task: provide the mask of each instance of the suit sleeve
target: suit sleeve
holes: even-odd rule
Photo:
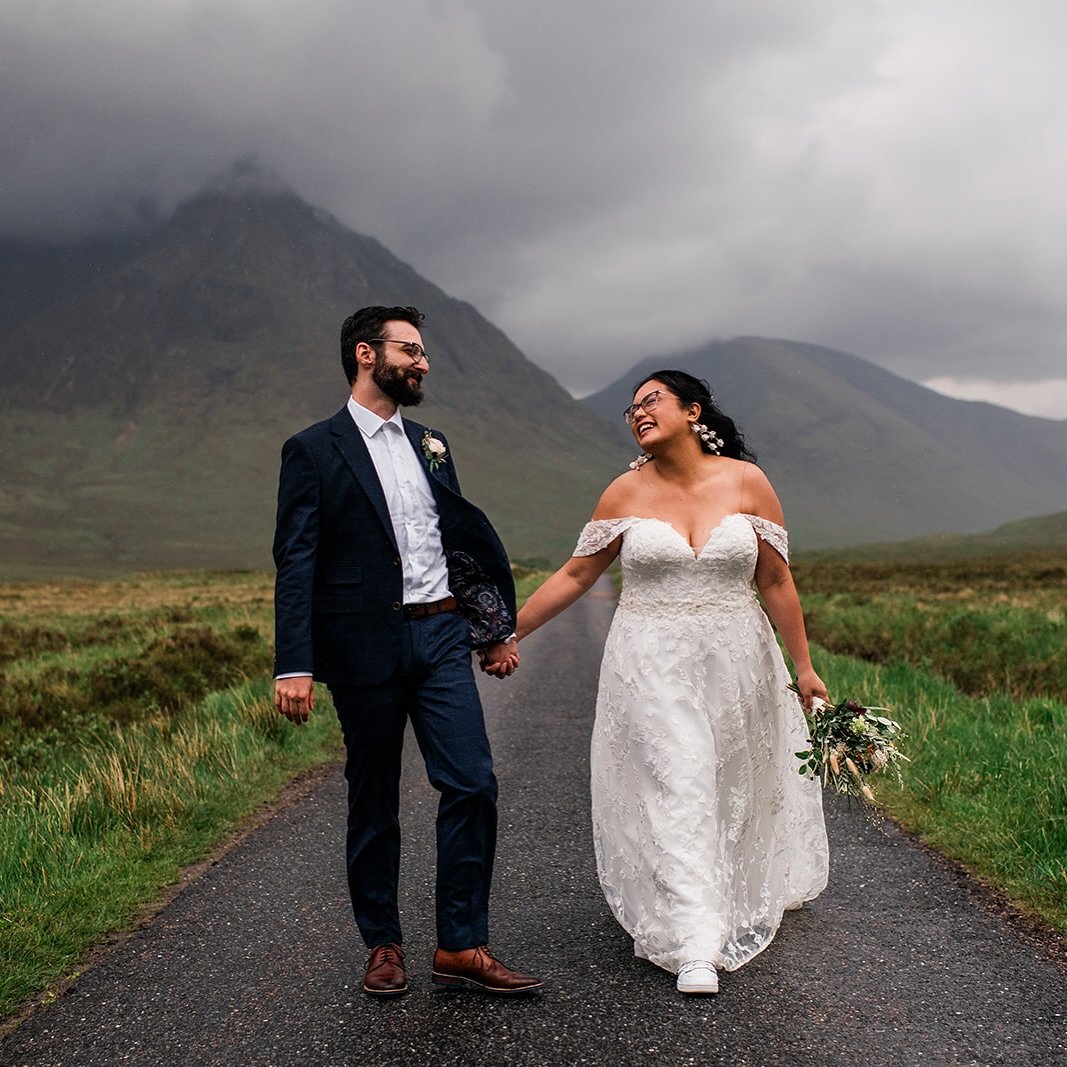
[[[321,507],[321,483],[314,459],[305,443],[298,438],[292,438],[283,445],[279,484],[277,517],[273,554],[277,570],[275,588],[275,675],[299,672],[312,672],[315,665],[312,635],[312,604]]]

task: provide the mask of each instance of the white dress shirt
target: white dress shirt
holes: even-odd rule
[[[347,408],[363,436],[383,489],[401,560],[404,603],[429,603],[449,597],[447,565],[440,534],[438,512],[426,473],[403,428],[399,410],[387,421],[349,398]],[[312,671],[278,674],[277,679],[311,676]]]
[[[441,539],[437,507],[425,470],[404,430],[399,410],[387,421],[349,397],[348,409],[363,436],[384,492],[402,566],[404,603],[430,603],[449,596],[447,565]]]

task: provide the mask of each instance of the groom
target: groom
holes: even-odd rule
[[[363,307],[343,322],[340,358],[352,392],[342,411],[290,438],[283,446],[274,552],[276,567],[276,707],[294,723],[306,722],[314,703],[313,679],[330,688],[348,752],[344,771],[348,784],[347,873],[355,919],[370,953],[364,979],[364,992],[382,997],[403,994],[408,987],[397,900],[400,847],[399,785],[406,720],[412,722],[430,781],[440,794],[437,822],[437,942],[431,977],[437,985],[501,994],[534,993],[542,983],[506,967],[488,951],[488,903],[496,837],[496,780],[471,663],[471,646],[478,646],[483,670],[503,678],[519,665],[514,635],[514,587],[505,551],[485,515],[463,497],[444,436],[400,417],[398,407],[418,405],[429,362],[419,329],[424,316],[413,307]]]

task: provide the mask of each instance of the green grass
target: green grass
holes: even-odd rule
[[[810,637],[834,651],[874,662],[901,662],[933,671],[974,697],[1000,694],[1021,699],[1042,696],[1067,701],[1067,562],[1065,558],[1016,557],[935,564],[888,562],[848,563],[798,563],[795,569]]]
[[[109,583],[77,582],[0,587],[0,701],[0,759],[9,765],[40,767],[42,760],[63,763],[72,748],[106,736],[113,726],[173,715],[210,693],[263,673],[270,665],[270,582],[264,575],[144,576]]]
[[[0,834],[0,1014],[11,1011],[30,994],[58,980],[103,934],[126,926],[142,905],[175,881],[182,867],[202,857],[249,813],[299,771],[337,753],[337,735],[328,707],[320,706],[308,727],[296,730],[277,715],[268,678],[218,692],[176,715],[155,715],[96,734],[84,746],[68,746],[62,759],[47,759],[41,768],[7,765],[0,783],[3,794]]]
[[[811,639],[828,650],[817,662],[835,700],[847,696],[891,707],[911,734],[905,746],[914,762],[904,768],[905,789],[883,783],[878,796],[891,813],[930,844],[958,860],[1058,930],[1067,930],[1067,697],[1067,557],[1048,553],[945,560],[857,559],[801,560],[794,567]]]
[[[810,628],[820,641],[837,651],[874,662],[901,661],[929,669],[954,682],[963,692],[976,696],[999,692],[1020,699],[1038,695],[1067,700],[1067,621],[1060,609],[1044,613],[1007,605],[980,606],[932,604],[910,594],[859,599],[848,594],[805,598],[805,612]]]
[[[525,601],[545,580],[549,576],[550,572],[546,567],[542,566],[543,561],[538,560],[529,566],[517,565],[513,563],[512,568],[515,580],[517,601],[520,607]]]
[[[9,1013],[29,995],[48,987],[77,964],[91,944],[128,924],[142,906],[175,881],[182,867],[203,857],[245,817],[299,771],[339,753],[337,731],[327,701],[306,729],[294,729],[274,712],[270,679],[271,579],[265,574],[147,574],[108,582],[71,581],[0,587],[0,984],[0,1013]]]
[[[891,707],[909,735],[902,746],[913,762],[904,766],[904,788],[887,778],[876,784],[877,800],[896,818],[932,846],[965,864],[971,871],[1056,929],[1067,932],[1067,778],[1061,772],[1067,764],[1067,704],[1059,700],[991,695],[977,700],[931,672],[901,664],[877,665],[815,649],[820,672],[839,699],[850,694],[867,703]]]

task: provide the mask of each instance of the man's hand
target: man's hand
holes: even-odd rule
[[[498,642],[478,651],[481,670],[485,673],[501,678],[509,676],[516,670],[520,662],[517,640],[506,642]]]
[[[312,676],[298,676],[275,680],[275,704],[278,711],[296,725],[308,722],[310,712],[314,707],[314,685]]]

